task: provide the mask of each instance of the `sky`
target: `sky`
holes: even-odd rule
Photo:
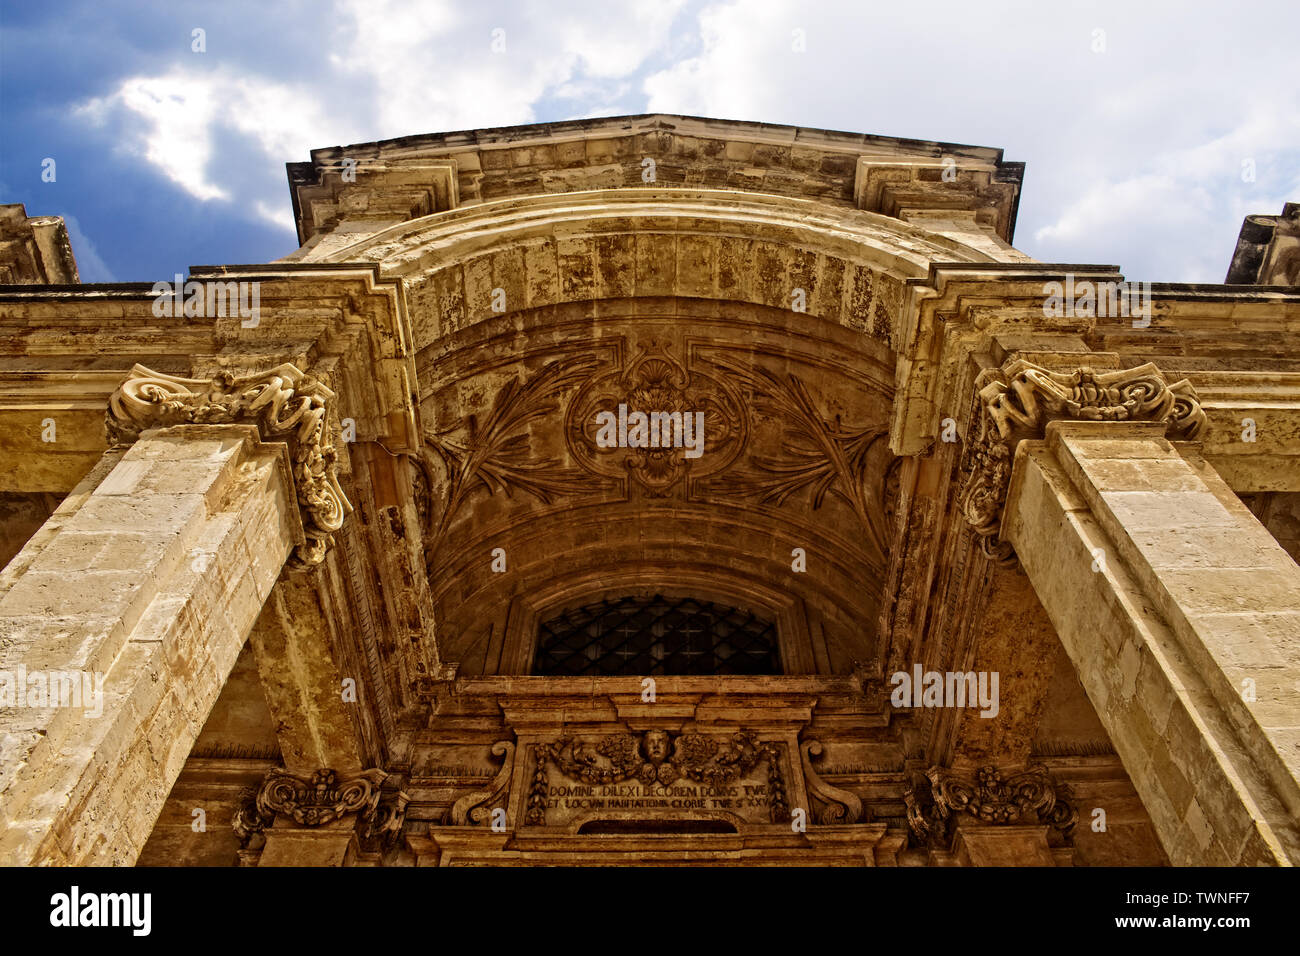
[[[203,264],[270,262],[296,249],[285,163],[309,160],[309,150],[423,133],[660,111],[1003,148],[1005,160],[1027,163],[1014,245],[1041,261],[1119,265],[1129,280],[1222,283],[1244,215],[1279,213],[1285,200],[1300,200],[1300,0],[1261,0],[1248,6],[1224,2],[906,2],[788,0],[414,0],[229,1],[218,3],[0,0],[0,203],[25,203],[29,215],[63,215],[84,282],[155,281]]]

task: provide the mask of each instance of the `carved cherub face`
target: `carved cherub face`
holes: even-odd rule
[[[642,750],[647,760],[657,765],[669,758],[671,740],[668,732],[661,730],[650,730],[645,732],[642,739]]]

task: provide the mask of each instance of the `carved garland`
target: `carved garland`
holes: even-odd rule
[[[1171,440],[1195,439],[1204,427],[1205,415],[1193,388],[1186,378],[1170,385],[1152,362],[1132,369],[1100,372],[1085,366],[1070,372],[1055,372],[1018,359],[999,369],[985,370],[978,381],[976,417],[978,432],[969,446],[967,465],[969,474],[959,500],[962,513],[980,538],[981,551],[1001,564],[1015,564],[1011,546],[997,540],[1017,443],[1023,439],[1041,437],[1049,421],[1063,419],[1086,421],[1138,421],[1166,423]]]
[[[106,423],[110,445],[131,444],[146,429],[185,424],[254,424],[263,441],[282,441],[289,445],[296,494],[306,540],[296,551],[290,565],[302,569],[321,563],[332,538],[352,508],[338,482],[335,464],[337,454],[325,430],[326,403],[334,398],[334,392],[288,363],[261,374],[237,378],[225,371],[212,380],[188,379],[159,373],[137,364],[110,399]]]

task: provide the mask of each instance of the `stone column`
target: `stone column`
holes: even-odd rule
[[[1048,842],[1049,826],[992,826],[975,824],[964,821],[956,826],[953,841],[952,857],[959,865],[980,867],[997,866],[1060,866]]]
[[[355,817],[348,817],[317,828],[302,827],[282,819],[265,832],[266,842],[257,865],[265,867],[337,867],[353,862],[359,849]]]
[[[111,450],[4,572],[0,610],[0,862],[7,864],[130,864],[135,860],[294,543],[297,513],[285,444],[263,444],[252,425],[187,425],[145,432],[127,451]]]
[[[287,558],[298,568],[318,564],[349,508],[336,479],[325,420],[330,391],[289,364],[241,380],[227,374],[211,381],[176,378],[136,366],[111,399],[107,425],[112,449],[3,572],[0,581],[0,857],[2,863],[130,864],[135,860]]]
[[[968,444],[970,474],[962,494],[963,509],[991,558],[1020,564],[1035,588],[1174,865],[1300,864],[1300,666],[1300,569],[1195,450],[1207,418],[1189,382],[1168,383],[1154,365],[1100,372],[1086,367],[1051,370],[1018,359],[980,374],[976,428]]]
[[[1046,426],[1046,440],[1020,443],[1002,527],[1047,610],[1174,864],[1231,865],[1300,864],[1300,569],[1192,447],[1171,444],[1164,423],[1053,421]]]

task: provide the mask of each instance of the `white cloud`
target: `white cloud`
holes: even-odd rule
[[[264,72],[243,70],[225,61],[210,69],[208,60],[181,62],[162,73],[130,76],[107,94],[77,105],[75,116],[120,138],[120,148],[145,160],[193,198],[203,201],[230,201],[261,220],[292,230],[292,216],[284,194],[283,163],[304,159],[312,147],[456,129],[533,122],[535,103],[546,97],[574,99],[575,111],[598,115],[628,111],[619,101],[632,89],[628,80],[666,40],[683,0],[615,7],[591,1],[557,8],[526,6],[504,12],[433,0],[339,0],[329,21],[336,24],[331,41],[342,51],[327,58],[328,75],[286,82]],[[275,175],[249,182],[249,168],[263,168]]]
[[[1300,85],[1295,83],[1293,41],[1298,11],[1293,0],[1261,0],[1248,18],[1211,3],[1102,0],[1085,8],[1010,0],[994,10],[959,0],[937,0],[923,5],[809,4],[792,0],[739,0],[613,4],[588,0],[562,4],[462,3],[457,0],[336,0],[332,14],[315,18],[293,42],[339,52],[297,64],[291,77],[269,58],[241,68],[231,60],[183,59],[167,69],[139,71],[79,110],[196,200],[230,203],[241,214],[288,229],[283,163],[306,158],[311,147],[536,121],[540,110],[577,117],[641,111],[686,113],[1004,147],[1007,159],[1029,164],[1020,207],[1020,246],[1043,260],[1112,262],[1148,278],[1219,281],[1244,213],[1274,213],[1300,190]],[[1241,183],[1241,162],[1255,159],[1257,183]],[[1096,28],[1106,29],[1106,53],[1089,48]]]
[[[1246,19],[1212,4],[1100,2],[1086,8],[1009,2],[996,9],[948,0],[916,4],[821,6],[774,0],[726,0],[705,5],[695,17],[691,55],[645,77],[649,111],[681,112],[1003,147],[1007,159],[1027,162],[1017,245],[1044,260],[1113,263],[1146,279],[1221,282],[1243,214],[1279,212],[1282,200],[1300,195],[1300,91],[1290,47],[1300,9],[1292,2],[1265,2]],[[1257,183],[1242,183],[1242,161],[1255,159]],[[1106,30],[1106,52],[1092,52],[1093,30]],[[792,30],[804,30],[806,53],[793,50]]]
[[[199,200],[232,199],[231,191],[219,183],[221,170],[212,168],[214,148],[223,131],[236,130],[253,138],[268,156],[302,155],[326,125],[322,114],[307,91],[268,80],[241,76],[226,68],[196,74],[177,68],[158,76],[136,76],[125,79],[113,93],[78,105],[75,112],[101,127],[118,118],[124,149],[147,160],[187,193]]]
[[[1057,216],[1032,234],[1040,257],[1061,260],[1073,249],[1097,250],[1093,257],[1116,263],[1120,251],[1140,254],[1145,261],[1141,278],[1168,281],[1221,281],[1233,248],[1232,243],[1246,214],[1278,212],[1287,196],[1300,192],[1300,141],[1300,110],[1286,113],[1284,104],[1261,102],[1249,106],[1239,125],[1212,140],[1184,148],[1173,146],[1148,154],[1135,173],[1113,181],[1099,174],[1089,178],[1063,205]],[[1133,237],[1165,237],[1146,250],[1133,249]]]

